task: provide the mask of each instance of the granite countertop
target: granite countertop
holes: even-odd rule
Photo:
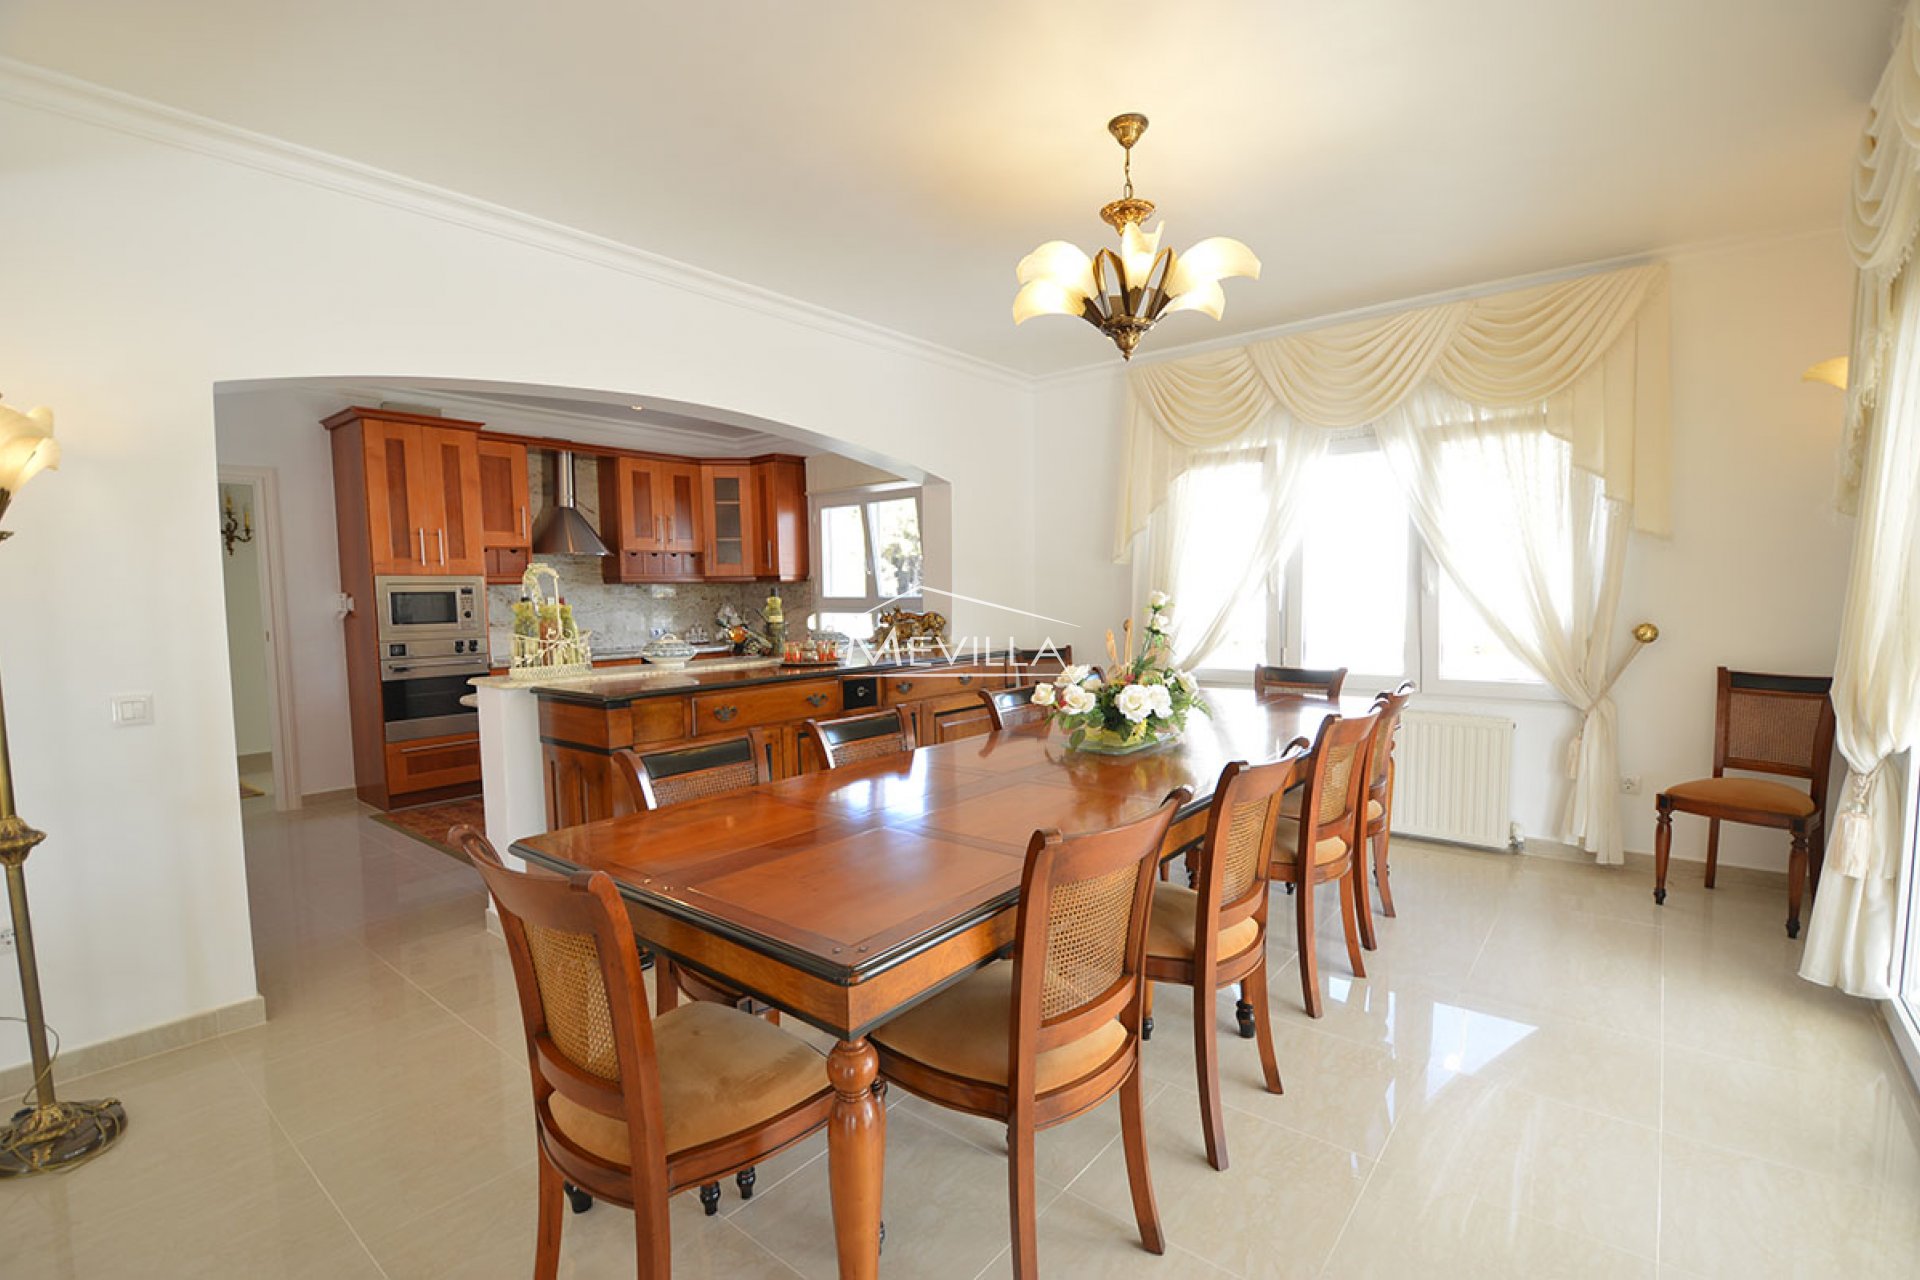
[[[896,670],[1004,661],[1007,655],[967,653],[949,659],[896,657],[877,661],[853,656],[833,665],[790,667],[773,658],[716,659],[699,661],[674,671],[641,666],[540,682],[519,682],[506,677],[482,677],[471,682],[476,686],[520,688],[534,693],[543,699],[610,707],[622,705],[642,698],[680,694],[703,689],[728,688],[866,674],[879,674]]]

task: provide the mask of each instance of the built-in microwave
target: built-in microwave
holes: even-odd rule
[[[478,576],[382,576],[376,578],[377,636],[384,649],[389,644],[420,640],[455,640],[461,642],[454,652],[481,653],[488,635],[484,579]]]

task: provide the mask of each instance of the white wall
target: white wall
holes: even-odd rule
[[[237,753],[242,756],[270,752],[272,743],[265,650],[265,613],[260,587],[260,552],[262,544],[257,532],[251,541],[235,541],[222,566],[231,695]],[[230,499],[236,517],[244,521],[252,507],[253,490],[251,485],[222,484],[218,487],[223,508]]]
[[[1622,610],[1623,629],[1644,618],[1660,625],[1663,637],[1639,657],[1616,691],[1621,721],[1621,773],[1643,778],[1643,794],[1620,799],[1628,850],[1652,850],[1652,795],[1662,785],[1710,773],[1715,666],[1822,675],[1832,671],[1852,523],[1830,509],[1842,400],[1831,388],[1799,381],[1805,366],[1848,348],[1851,272],[1838,232],[1676,256],[1672,261],[1674,538],[1632,537]],[[1109,564],[1118,476],[1123,460],[1123,374],[1119,366],[1042,382],[1035,396],[1036,542],[1046,559],[1036,587],[1036,609],[1105,626],[1128,609],[1130,570]],[[1471,705],[1516,720],[1514,816],[1530,838],[1555,839],[1565,795],[1562,761],[1577,718],[1561,704],[1509,701]],[[1728,863],[1784,870],[1788,844],[1778,834],[1728,827],[1720,855]],[[1677,818],[1674,852],[1680,858],[1704,858],[1704,823]],[[1421,705],[1456,711],[1468,704],[1423,695]]]
[[[81,121],[120,110],[66,97],[48,111],[19,104],[44,89],[13,83],[0,110],[0,170],[20,197],[0,203],[1,349],[8,400],[54,407],[66,461],[20,494],[7,521],[18,534],[0,549],[0,598],[34,603],[0,612],[0,639],[21,809],[51,837],[29,866],[48,1016],[74,1048],[250,998],[254,993],[215,527],[214,386],[234,380],[321,376],[470,378],[609,390],[732,409],[898,458],[952,481],[953,581],[968,595],[1027,602],[1031,486],[1023,468],[1031,403],[1022,383],[838,321],[651,263],[477,227],[342,190],[349,179],[299,180],[274,171]],[[126,731],[109,727],[109,695],[138,689],[155,695],[156,724]],[[18,1026],[0,1023],[0,1068],[27,1058]],[[324,466],[280,474],[284,492],[328,484]],[[126,126],[164,137],[172,126],[140,117]],[[0,1013],[18,1012],[11,982],[0,985]],[[60,621],[60,643],[49,642],[46,619]]]

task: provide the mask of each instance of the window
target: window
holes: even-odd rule
[[[1405,495],[1369,432],[1340,440],[1314,465],[1301,543],[1285,567],[1260,589],[1237,600],[1225,640],[1205,661],[1205,677],[1244,681],[1258,662],[1349,669],[1348,688],[1372,691],[1412,677],[1428,692],[1486,696],[1553,696],[1538,676],[1507,649],[1466,596],[1426,550],[1412,523]],[[1219,548],[1250,545],[1260,506],[1261,467],[1252,461],[1191,470],[1180,482],[1189,486],[1178,571],[1178,615],[1191,622],[1232,589],[1239,569]],[[1508,536],[1509,513],[1498,503],[1488,503],[1485,528],[1472,531],[1471,546]],[[1464,454],[1448,461],[1461,472],[1447,483],[1475,484],[1473,458]],[[1548,438],[1543,448],[1566,447]]]
[[[922,610],[920,507],[920,489],[895,486],[813,495],[815,578],[819,593],[810,623],[815,629],[840,631],[859,640],[874,630],[873,613],[897,605],[916,611]]]

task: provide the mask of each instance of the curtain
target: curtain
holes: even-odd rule
[[[1624,857],[1615,794],[1617,721],[1608,686],[1630,511],[1606,494],[1603,479],[1575,465],[1567,405],[1553,400],[1525,408],[1495,409],[1471,404],[1434,387],[1408,398],[1375,425],[1383,452],[1407,494],[1414,523],[1436,559],[1505,645],[1582,714],[1582,725],[1567,754],[1570,793],[1563,813],[1561,839],[1590,850],[1602,864],[1620,864]]]
[[[1659,535],[1668,532],[1668,313],[1663,264],[1597,274],[1500,295],[1455,301],[1280,336],[1240,347],[1164,362],[1142,362],[1129,370],[1128,445],[1116,536],[1115,558],[1128,561],[1135,540],[1168,499],[1179,476],[1206,454],[1262,438],[1277,415],[1294,432],[1348,428],[1375,422],[1430,388],[1481,406],[1513,408],[1551,402],[1575,465],[1602,478],[1608,496],[1632,507],[1637,528]]]
[[[1855,538],[1833,687],[1837,743],[1849,769],[1818,895],[1814,905],[1800,971],[1802,977],[1861,996],[1888,998],[1894,994],[1893,958],[1903,863],[1904,783],[1898,758],[1920,739],[1920,287],[1909,276],[1896,284],[1893,300],[1893,344],[1864,445]]]

